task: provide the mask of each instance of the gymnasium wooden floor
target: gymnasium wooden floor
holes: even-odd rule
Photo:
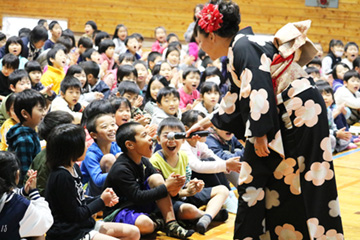
[[[344,230],[344,235],[346,240],[360,240],[360,146],[357,149],[345,152],[334,156],[335,174],[336,176],[341,212]],[[196,233],[189,239],[194,240],[231,240],[233,237],[233,230],[235,215],[231,214],[226,223],[216,225],[214,224],[210,225],[210,230],[203,235]],[[175,239],[166,236],[161,232],[153,238],[145,238],[147,239],[166,240]]]

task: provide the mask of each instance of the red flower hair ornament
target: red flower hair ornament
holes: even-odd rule
[[[209,4],[208,5],[204,7],[197,17],[199,18],[198,25],[207,33],[209,33],[217,30],[221,28],[221,23],[223,23],[223,19],[222,21],[223,16],[219,11],[217,5]]]

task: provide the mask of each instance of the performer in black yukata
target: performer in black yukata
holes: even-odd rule
[[[221,101],[219,110],[195,125],[187,133],[205,129],[213,124],[218,128],[235,133],[237,137],[246,140],[243,163],[239,178],[239,205],[235,225],[234,239],[343,239],[343,234],[331,150],[325,105],[323,99],[314,85],[314,81],[300,68],[314,57],[317,51],[306,35],[311,22],[307,21],[288,24],[277,32],[273,42],[266,42],[252,34],[252,30],[249,26],[238,33],[240,20],[239,8],[234,2],[220,1],[217,5],[209,4],[202,10],[196,25],[197,38],[200,46],[213,60],[227,54],[229,60],[228,67],[231,83],[231,89]]]

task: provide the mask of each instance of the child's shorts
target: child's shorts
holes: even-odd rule
[[[211,195],[212,187],[207,187],[209,188],[205,188],[200,192],[194,195],[195,196],[188,197],[187,196],[185,200],[179,200],[173,201],[173,206],[175,214],[176,213],[178,212],[181,205],[185,203],[189,203],[194,205],[198,208],[202,206],[207,204],[210,200],[211,199]]]
[[[137,218],[141,215],[144,215],[149,216],[150,213],[157,211],[157,208],[155,203],[152,203],[144,206],[132,208],[125,208],[119,211],[119,212],[115,217],[113,221],[113,222],[124,223],[135,225],[135,222]]]
[[[99,220],[100,221],[96,221],[95,225],[93,230],[92,230],[88,233],[82,238],[79,240],[92,240],[97,233],[99,233],[99,231],[101,227],[104,223],[103,221]]]

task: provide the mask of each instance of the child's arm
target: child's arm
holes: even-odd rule
[[[33,159],[33,155],[35,148],[35,144],[32,138],[21,138],[21,140],[18,140],[17,143],[11,151],[15,152],[19,159],[21,163],[20,173],[21,175],[20,180],[22,181],[24,176],[26,175],[31,163]],[[24,182],[20,182],[21,185]]]
[[[346,106],[353,109],[360,109],[360,98],[358,94],[357,93],[355,97],[346,87],[342,87],[338,89],[334,95],[335,97],[335,102],[340,103],[340,104],[345,103]]]
[[[218,157],[224,160],[235,157],[242,157],[243,155],[243,151],[237,151],[233,153],[227,152],[224,151],[221,145],[217,140],[212,137],[208,136],[206,140],[206,143],[209,149],[213,151]],[[239,143],[238,147],[240,148],[241,144]]]
[[[100,166],[100,160],[97,159],[99,158],[94,152],[90,151],[87,151],[84,161],[82,163],[86,168],[92,180],[97,187],[102,187],[105,181],[108,174],[109,173],[103,173]]]

